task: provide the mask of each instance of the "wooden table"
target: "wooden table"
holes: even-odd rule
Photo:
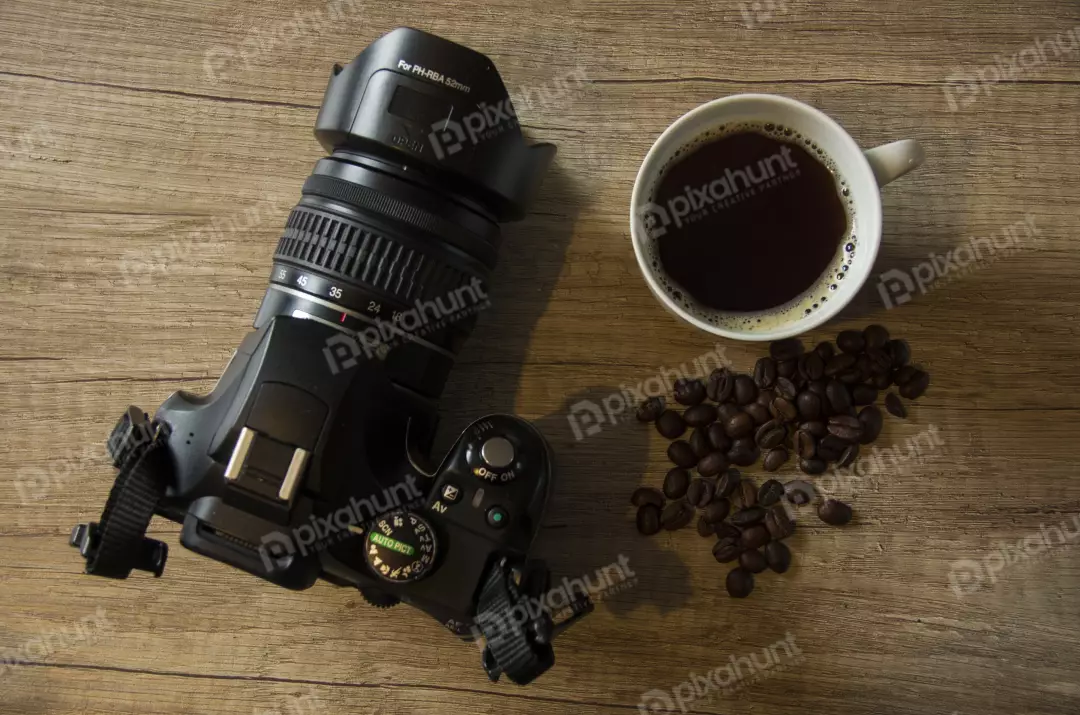
[[[1053,50],[1046,41],[1080,29],[1080,9],[1065,0],[1022,3],[860,1],[741,3],[294,0],[257,3],[159,0],[136,3],[5,0],[0,5],[0,436],[0,656],[26,659],[0,671],[0,713],[160,713],[635,712],[649,690],[666,691],[676,712],[1056,714],[1080,712],[1080,574],[1074,536],[1059,545],[1054,526],[1076,529],[1080,256],[1076,248],[1080,186],[1080,49]],[[508,229],[490,308],[462,354],[444,398],[447,434],[487,411],[514,410],[541,423],[559,455],[560,482],[537,546],[562,578],[591,574],[623,557],[635,576],[558,642],[556,668],[529,688],[486,682],[475,647],[458,643],[417,610],[368,608],[354,590],[321,584],[304,593],[288,592],[178,547],[176,524],[157,519],[150,532],[174,547],[165,577],[113,581],[88,577],[66,539],[72,524],[97,518],[112,481],[102,441],[126,404],[152,409],[175,389],[208,392],[253,318],[282,223],[320,151],[311,132],[330,68],[402,23],[424,28],[489,54],[511,88],[529,135],[559,144],[559,157],[531,216]],[[578,442],[566,417],[570,404],[603,397],[720,347],[738,369],[749,369],[762,347],[715,340],[675,321],[649,296],[630,248],[627,213],[634,173],[655,137],[680,114],[714,97],[749,91],[784,93],[834,115],[865,147],[909,136],[925,145],[928,164],[884,192],[884,246],[876,271],[907,270],[1030,217],[1038,233],[1011,252],[950,272],[890,311],[872,280],[843,317],[809,339],[880,321],[908,340],[934,382],[907,422],[889,418],[879,446],[920,444],[919,458],[869,464],[862,479],[834,484],[858,512],[857,524],[838,530],[807,518],[791,541],[797,563],[786,576],[763,576],[750,599],[733,602],[722,590],[724,572],[693,530],[638,537],[626,497],[638,484],[658,484],[665,470],[664,441],[652,430],[620,422]],[[732,692],[693,694],[692,673],[725,679],[732,664],[741,664]]]

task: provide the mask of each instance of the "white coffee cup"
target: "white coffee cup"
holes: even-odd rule
[[[882,227],[880,188],[921,165],[925,159],[920,145],[912,140],[901,140],[864,151],[838,123],[820,111],[804,103],[779,95],[741,94],[718,99],[695,108],[675,121],[653,144],[638,173],[631,198],[631,236],[638,263],[652,292],[668,310],[691,324],[718,336],[751,341],[775,340],[802,334],[830,320],[848,304],[869,277],[879,250]],[[690,308],[677,301],[668,291],[653,247],[656,240],[654,192],[664,170],[679,151],[722,127],[743,124],[765,125],[770,123],[793,130],[819,147],[849,189],[852,209],[853,235],[858,237],[858,247],[842,279],[828,295],[828,300],[808,314],[801,313],[759,323],[752,314],[729,314]],[[717,280],[723,277],[723,267],[717,267]]]

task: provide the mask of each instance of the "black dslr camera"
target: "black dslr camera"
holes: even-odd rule
[[[154,513],[182,524],[182,545],[289,589],[307,589],[319,579],[358,588],[368,603],[381,608],[404,602],[424,610],[465,640],[485,639],[482,662],[490,677],[526,684],[553,665],[552,638],[593,607],[586,597],[572,603],[558,624],[549,612],[530,608],[549,588],[550,575],[544,563],[527,558],[553,484],[554,464],[549,447],[534,426],[512,415],[491,415],[469,425],[437,467],[428,460],[437,420],[436,403],[457,355],[487,298],[485,287],[497,261],[501,222],[521,219],[556,150],[552,144],[526,145],[506,89],[490,59],[472,50],[418,30],[400,28],[377,40],[348,65],[334,67],[314,132],[330,156],[317,161],[274,254],[270,283],[253,325],[213,390],[207,397],[177,391],[150,417],[134,406],[118,423],[108,443],[118,475],[99,522],[77,526],[71,536],[91,574],[125,579],[134,568],[162,575],[168,546],[144,535]]]

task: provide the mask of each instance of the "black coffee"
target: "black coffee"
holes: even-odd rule
[[[710,309],[734,312],[760,311],[782,306],[808,291],[834,263],[838,266],[839,249],[848,232],[848,216],[834,174],[801,145],[749,129],[701,145],[669,168],[656,189],[654,203],[659,209],[653,223],[658,256],[666,275],[696,302]]]

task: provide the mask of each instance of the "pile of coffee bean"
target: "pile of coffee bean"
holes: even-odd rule
[[[753,466],[761,458],[763,470],[774,473],[793,458],[804,475],[821,475],[830,463],[849,468],[858,457],[860,446],[872,443],[881,433],[884,415],[875,404],[881,393],[896,385],[899,396],[890,390],[883,399],[887,412],[904,419],[908,413],[902,398],[913,400],[921,396],[929,386],[930,374],[910,364],[910,349],[906,341],[892,338],[885,326],[871,325],[863,331],[845,330],[838,335],[835,345],[826,340],[807,352],[798,338],[772,342],[769,356],[758,359],[751,376],[719,368],[706,380],[682,379],[675,383],[673,397],[685,410],[667,409],[664,397],[651,397],[637,408],[638,421],[655,424],[659,433],[672,441],[666,453],[675,466],[666,475],[662,490],[642,486],[632,494],[639,532],[648,535],[689,526],[698,510],[697,530],[704,537],[719,536],[712,553],[719,563],[738,562],[725,581],[730,596],[744,598],[754,589],[754,574],[769,568],[780,574],[788,570],[792,553],[782,542],[796,527],[781,498],[799,506],[817,500],[817,491],[809,481],[797,480],[784,484],[772,478],[758,487],[736,468]],[[853,517],[851,506],[830,498],[817,506],[818,517],[829,525],[846,525]],[[698,477],[692,478],[689,469],[696,469]]]

